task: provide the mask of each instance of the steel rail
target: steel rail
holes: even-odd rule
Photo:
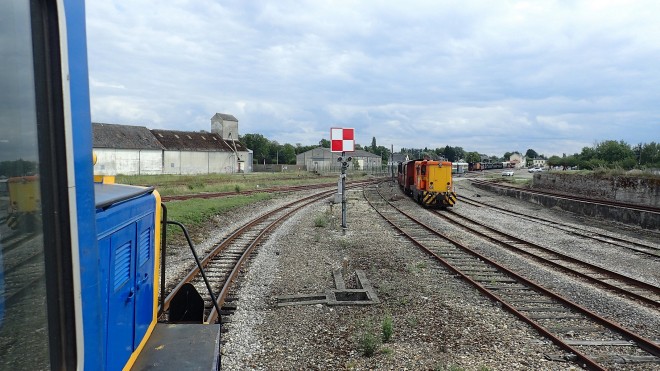
[[[241,227],[213,247],[213,248],[201,261],[201,266],[205,267],[219,254],[223,251],[235,240],[251,229],[255,225],[260,223],[277,213],[293,207],[297,204],[302,204],[295,209],[287,212],[286,216],[290,216],[294,212],[299,209],[334,193],[336,190],[329,190],[305,197],[282,206],[254,219]],[[199,273],[199,269],[196,265],[175,287],[165,299],[162,306],[164,312],[168,309],[171,301],[179,290],[184,284],[192,281]],[[376,183],[381,180],[376,180],[367,182],[358,182],[350,185],[349,189],[359,187],[368,184]],[[240,272],[240,264],[236,264],[231,273],[231,281],[235,280],[236,275],[233,271]],[[265,228],[270,229],[282,221],[275,221]],[[244,257],[251,255],[244,252],[239,260],[244,262]],[[266,234],[262,232],[255,238],[260,238]],[[228,292],[229,285],[224,291]],[[257,246],[253,241],[251,245]],[[224,302],[225,298],[224,296],[221,301]]]
[[[208,193],[203,193],[180,195],[163,196],[162,199],[163,202],[179,200],[185,200],[195,198],[200,198],[204,199],[226,197],[233,196],[248,195],[256,193],[266,193],[289,192],[311,190],[322,188],[327,188],[337,186],[337,183],[318,183],[320,184],[315,184],[295,186],[287,186],[258,189],[239,191],[241,192],[232,191]],[[373,179],[368,181],[355,181],[349,183],[352,185],[364,185],[374,183]]]
[[[522,213],[516,212],[497,206],[478,201],[460,195],[457,197],[464,202],[473,206],[478,207],[484,206],[498,210],[514,216],[519,217],[549,226],[572,234],[582,236],[602,242],[621,247],[658,258],[660,257],[660,248],[642,243],[621,238],[597,232],[593,232],[585,230],[578,231],[575,226],[557,221],[539,217],[533,217]]]
[[[219,243],[215,245],[211,251],[201,260],[201,265],[204,266],[218,254],[224,250],[229,244],[249,230],[255,225],[265,220],[272,215],[286,208],[288,208],[296,204],[318,196],[319,195],[312,195],[299,200],[294,201],[276,209],[270,211],[252,220],[240,227]],[[182,286],[192,281],[194,277],[199,274],[199,269],[196,265],[172,290],[163,303],[163,310],[166,311],[169,307],[171,301]],[[327,191],[322,193],[322,197],[326,197],[330,192]]]
[[[218,303],[218,307],[222,307],[228,295],[233,284],[244,264],[251,255],[254,250],[269,233],[287,219],[294,213],[298,211],[302,208],[319,200],[326,196],[324,195],[311,200],[303,204],[298,205],[271,223],[257,235],[243,253],[223,285],[217,299]],[[220,314],[216,311],[216,307],[213,307],[205,322],[214,323]]]
[[[650,340],[638,335],[614,322],[610,321],[571,301],[523,277],[494,261],[470,249],[466,246],[455,240],[438,232],[397,207],[385,198],[377,191],[379,195],[388,205],[398,211],[399,213],[431,233],[448,241],[465,252],[495,267],[501,271],[532,288],[583,314],[610,329],[618,332],[637,342],[638,346],[656,357],[660,357],[660,347]],[[416,245],[435,258],[448,268],[476,287],[480,291],[490,298],[499,302],[508,310],[529,324],[542,334],[550,339],[558,346],[576,355],[577,359],[589,368],[597,370],[605,370],[602,366],[592,359],[558,337],[508,303],[501,297],[492,292],[485,287],[462,272],[448,261],[437,254],[403,230],[376,208],[366,195],[366,188],[364,193],[369,205],[394,228]]]
[[[615,279],[640,289],[649,291],[656,295],[660,295],[660,287],[633,278],[584,261],[522,239],[504,232],[498,230],[465,216],[453,212],[443,213],[437,211],[433,212],[441,218],[470,232],[476,234],[497,244],[525,255],[552,266],[613,290],[622,294],[632,297],[656,308],[660,308],[660,301],[647,297],[633,291],[630,291],[600,279],[595,278],[589,275],[566,266],[561,263],[535,254],[500,240],[474,228],[464,224],[458,224],[458,219],[466,220],[498,235],[546,253],[563,260],[586,268],[608,276],[607,279]],[[453,215],[450,218],[447,214]]]

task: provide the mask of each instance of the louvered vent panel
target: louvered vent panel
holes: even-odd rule
[[[150,229],[145,229],[140,235],[138,243],[138,255],[139,253],[138,262],[138,267],[144,264],[150,259],[150,255],[151,239]]]
[[[114,283],[114,289],[116,290],[129,280],[130,276],[131,258],[131,243],[127,242],[115,250]]]

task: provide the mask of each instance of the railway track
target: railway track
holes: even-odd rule
[[[440,218],[473,234],[478,235],[506,249],[531,258],[544,264],[579,277],[591,283],[600,286],[624,296],[643,302],[656,310],[660,310],[660,287],[620,274],[604,268],[522,239],[505,232],[497,230],[478,221],[454,212],[435,212]]]
[[[247,195],[257,193],[267,193],[290,192],[316,190],[324,188],[337,187],[337,182],[332,183],[326,183],[297,186],[288,186],[267,188],[241,191],[240,192],[234,191],[207,193],[190,194],[186,195],[163,196],[161,201],[165,202],[179,200],[184,200],[196,198],[206,199],[242,195]],[[347,182],[347,185],[364,185],[372,183],[374,181],[370,180],[368,181],[359,181]]]
[[[484,294],[527,323],[567,352],[562,358],[571,360],[583,367],[596,370],[603,370],[622,362],[660,364],[660,346],[652,340],[647,339],[616,323],[600,316],[583,306],[556,293],[524,277],[479,253],[473,249],[439,232],[416,217],[399,208],[385,198],[380,192],[379,188],[364,188],[365,198],[378,214],[403,236],[475,287]]]
[[[215,296],[219,308],[223,308],[228,300],[229,294],[235,280],[252,253],[271,232],[285,220],[304,207],[324,199],[333,194],[336,190],[331,190],[318,193],[289,203],[254,219],[237,230],[217,244],[212,249],[201,261]],[[199,268],[195,267],[186,275],[164,300],[163,311],[167,311],[174,296],[187,283],[192,283],[200,294],[204,296],[205,311],[204,316],[204,322],[215,323],[219,315],[201,276]],[[346,187],[351,188],[362,186],[363,183],[357,183]],[[234,303],[225,306],[235,310]]]
[[[654,245],[648,244],[641,241],[634,241],[607,234],[589,231],[578,226],[536,216],[532,216],[517,212],[512,211],[495,205],[488,204],[458,194],[458,199],[462,202],[469,205],[477,207],[486,207],[498,210],[504,213],[528,220],[532,222],[541,224],[552,227],[567,233],[591,239],[631,250],[637,253],[649,255],[660,259],[660,248]]]

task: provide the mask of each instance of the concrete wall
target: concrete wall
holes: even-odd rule
[[[237,152],[242,162],[239,162],[235,153],[231,152],[202,152],[180,151],[163,151],[163,174],[197,174],[220,173],[252,172],[252,167],[244,159],[251,160],[251,154],[247,152]]]
[[[209,169],[209,152],[194,152],[182,151],[180,155],[181,162],[180,163],[180,174],[198,174],[207,173]]]
[[[162,150],[140,150],[118,149],[103,149],[95,148],[94,152],[97,156],[97,162],[94,168],[94,173],[98,175],[119,175],[117,174],[130,175],[162,174]]]
[[[216,133],[226,140],[238,140],[239,136],[238,129],[238,121],[224,120],[219,117],[214,116],[211,120],[211,129],[212,133]]]
[[[581,215],[586,215],[591,217],[612,220],[626,224],[637,225],[643,228],[655,230],[660,230],[660,214],[623,208],[581,202],[544,195],[532,194],[523,189],[519,190],[515,189],[502,188],[492,185],[477,183],[472,183],[475,187],[527,201],[539,204],[549,208],[558,208]]]
[[[651,179],[647,178],[638,178],[622,176],[610,177],[602,178],[597,176],[561,173],[538,173],[534,175],[532,186],[534,189],[547,190],[569,194],[628,203],[660,207],[660,178]]]

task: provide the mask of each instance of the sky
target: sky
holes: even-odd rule
[[[659,1],[573,0],[514,1],[510,0],[307,1],[193,0],[87,0],[86,9],[92,121],[152,128],[191,131],[210,130],[210,119],[216,112],[234,115],[239,121],[239,134],[257,133],[281,144],[312,145],[330,137],[330,127],[355,128],[356,142],[367,147],[375,136],[378,146],[405,148],[460,146],[465,150],[500,156],[507,152],[533,150],[546,156],[579,153],[581,149],[605,140],[623,140],[632,145],[660,141],[660,11]]]

